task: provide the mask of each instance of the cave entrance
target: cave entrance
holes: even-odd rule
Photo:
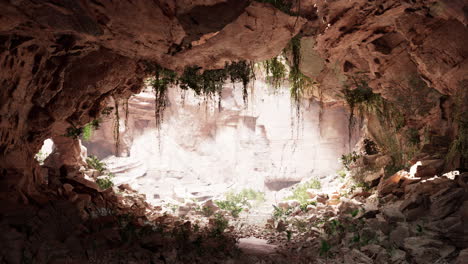
[[[312,98],[301,99],[299,107],[291,97],[288,85],[273,90],[261,73],[249,84],[249,95],[245,101],[242,83],[225,83],[219,96],[210,97],[197,95],[194,91],[174,87],[168,90],[166,104],[159,127],[156,126],[155,111],[155,93],[150,81],[141,93],[134,95],[125,101],[108,101],[108,107],[112,112],[102,117],[98,129],[93,129],[82,141],[92,161],[101,160],[115,185],[127,184],[137,191],[146,195],[147,201],[155,205],[167,205],[167,210],[173,210],[188,203],[204,203],[212,201],[216,204],[229,207],[237,217],[238,205],[223,205],[222,201],[241,203],[243,207],[250,207],[250,215],[259,215],[260,210],[267,219],[273,209],[272,205],[285,200],[299,200],[304,204],[308,198],[306,190],[335,192],[343,178],[336,173],[343,169],[339,158],[350,149],[349,143],[354,145],[358,138],[348,141],[348,114],[342,105],[321,105]]]

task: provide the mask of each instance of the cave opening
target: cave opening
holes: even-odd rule
[[[434,263],[464,264],[468,256],[468,128],[467,31],[466,1],[347,1],[284,0],[102,1],[23,1],[0,2],[0,263]]]

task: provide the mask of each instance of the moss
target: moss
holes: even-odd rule
[[[83,127],[82,139],[86,141],[89,141],[91,138],[94,130],[95,130],[99,129],[101,121],[101,119],[96,119],[87,124]]]

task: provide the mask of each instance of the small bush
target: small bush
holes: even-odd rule
[[[244,189],[238,193],[233,192],[229,192],[225,194],[226,200],[219,200],[214,203],[220,208],[229,211],[233,217],[238,217],[244,206],[251,208],[254,205],[250,203],[253,201],[258,204],[265,201],[265,194],[262,192],[256,191],[252,189]]]
[[[101,173],[103,173],[107,168],[104,162],[100,161],[96,156],[91,155],[87,157],[86,161],[88,165],[89,166],[94,169]]]
[[[215,214],[213,230],[212,230],[214,235],[221,235],[229,225],[229,221],[221,214],[217,213],[218,214]]]
[[[273,205],[274,210],[273,215],[273,219],[278,220],[286,216],[289,216],[292,212],[293,211],[289,208],[290,209],[284,209],[280,207]]]
[[[290,196],[285,199],[290,200],[298,200],[301,204],[305,204],[309,198],[309,196],[306,191],[308,190],[306,189],[321,189],[321,184],[319,180],[315,178],[312,179],[304,183],[300,184],[295,187],[293,191],[293,195]]]
[[[352,153],[344,154],[341,156],[340,160],[343,166],[348,170],[350,169],[350,165],[357,161],[361,156],[362,155],[358,154],[354,151]]]
[[[96,182],[100,189],[104,190],[113,186],[114,186],[114,182],[113,184],[112,179],[114,176],[113,174],[109,173],[106,177],[98,178],[96,181]]]

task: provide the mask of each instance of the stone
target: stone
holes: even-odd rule
[[[428,263],[432,263],[438,261],[439,259],[443,259],[455,251],[455,247],[441,241],[429,237],[421,236],[416,237],[409,237],[404,239],[404,247],[418,264]]]
[[[317,202],[324,204],[326,204],[328,199],[329,199],[329,198],[328,194],[323,193],[319,193],[316,198],[317,200]]]
[[[441,159],[434,159],[432,160],[424,160],[420,161],[419,166],[417,166],[416,172],[414,176],[417,177],[424,178],[431,177],[433,176],[441,173],[443,169],[444,163],[445,165],[445,160]]]
[[[316,190],[312,189],[307,189],[306,192],[310,199],[312,199],[316,197]]]
[[[457,258],[454,263],[455,264],[466,264],[468,259],[468,248],[464,248],[466,249],[461,250]]]
[[[398,187],[401,179],[405,177],[409,176],[409,173],[403,170],[401,170],[389,178],[387,179],[381,178],[381,180],[377,188],[378,192],[381,197],[391,193],[393,191]]]
[[[395,228],[390,232],[389,239],[391,242],[399,246],[399,247],[403,247],[404,242],[406,238],[410,236],[409,228],[408,224],[404,223],[398,223],[397,227]]]

